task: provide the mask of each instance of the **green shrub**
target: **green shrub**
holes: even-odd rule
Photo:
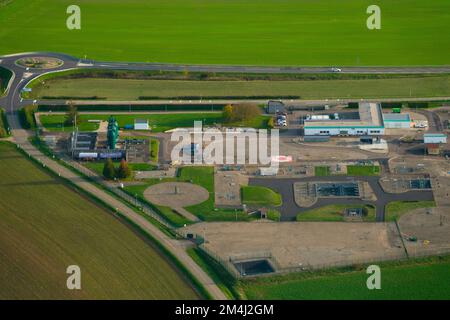
[[[131,176],[131,171],[129,167],[127,162],[123,159],[121,161],[118,169],[117,172],[116,176],[119,178],[124,179],[130,176]]]
[[[28,129],[34,129],[36,126],[35,118],[34,115],[37,110],[37,106],[35,105],[30,105],[23,107],[19,112],[19,116],[20,122],[23,128]]]
[[[103,170],[103,175],[105,178],[110,180],[115,178],[116,174],[116,171],[113,163],[111,159],[108,158],[105,162]]]
[[[6,115],[3,109],[0,109],[0,138],[6,137],[9,135],[8,128],[9,128],[8,125],[6,117]]]

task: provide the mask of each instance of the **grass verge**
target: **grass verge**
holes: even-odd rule
[[[282,202],[282,198],[280,194],[274,191],[269,188],[258,186],[241,186],[242,203],[250,205],[273,206],[281,206]]]
[[[217,261],[202,250],[198,248],[188,248],[187,251],[188,255],[206,272],[223,292],[225,293],[228,298],[233,299],[239,299],[241,298],[239,293],[236,289],[237,281],[222,265],[221,263]]]
[[[386,208],[385,221],[394,221],[399,219],[402,215],[419,208],[424,208],[435,207],[437,204],[433,201],[394,201],[387,204]]]
[[[347,175],[352,176],[375,176],[379,175],[381,170],[380,166],[370,165],[365,166],[363,165],[350,165],[348,166],[347,167]]]
[[[85,100],[91,98],[91,100],[120,100],[124,101],[139,100],[195,100],[228,99],[286,99],[326,99],[393,98],[436,97],[445,97],[450,96],[450,88],[442,83],[450,83],[450,75],[436,75],[432,77],[414,77],[375,79],[364,79],[286,80],[204,80],[149,80],[85,78],[81,79],[61,79],[46,82],[42,85],[35,86],[29,97],[33,99],[44,99]]]
[[[372,222],[376,221],[376,217],[375,208],[370,205],[328,205],[315,209],[306,211],[298,214],[296,218],[297,221],[313,221],[317,222],[321,221],[334,222],[338,222],[345,221],[344,213],[345,209],[354,208],[363,208],[363,216],[362,220],[366,222]]]

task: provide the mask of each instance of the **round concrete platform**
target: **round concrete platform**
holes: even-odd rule
[[[149,201],[157,205],[165,206],[173,208],[185,207],[201,203],[209,199],[209,192],[204,188],[194,184],[182,182],[166,182],[151,186],[144,191],[144,197]]]

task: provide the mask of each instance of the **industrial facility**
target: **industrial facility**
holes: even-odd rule
[[[359,103],[358,110],[358,114],[353,118],[341,118],[340,114],[328,115],[323,115],[307,117],[304,122],[304,136],[329,136],[374,135],[383,135],[385,128],[380,104],[374,103]]]
[[[80,132],[76,130],[72,132],[69,141],[69,151],[74,159],[94,160],[99,159],[126,159],[126,148],[117,148],[117,144],[119,137],[119,125],[114,117],[110,117],[108,120],[108,124],[106,137],[106,141],[102,141],[99,137],[98,133],[94,132]]]

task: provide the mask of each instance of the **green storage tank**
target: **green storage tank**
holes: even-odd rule
[[[108,148],[110,149],[114,149],[116,148],[116,144],[118,140],[119,136],[119,128],[118,123],[115,118],[111,116],[108,120],[107,138]]]

